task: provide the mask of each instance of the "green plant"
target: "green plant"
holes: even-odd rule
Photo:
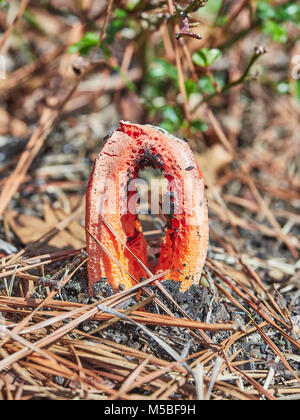
[[[259,0],[257,6],[257,15],[261,23],[262,32],[267,35],[271,36],[274,41],[282,43],[286,43],[288,40],[288,31],[287,24],[289,23],[294,25],[298,28],[300,28],[300,5],[296,3],[288,1],[286,4],[281,4],[278,6],[273,5],[274,2],[265,0]]]
[[[174,14],[166,14],[166,2],[148,2],[135,0],[127,2],[125,8],[117,8],[106,30],[106,37],[99,46],[103,56],[108,60],[114,55],[113,46],[122,39],[125,43],[129,33],[128,43],[134,40],[139,47],[137,55],[142,62],[144,73],[142,81],[137,85],[128,80],[121,70],[120,64],[113,64],[113,69],[125,79],[128,88],[137,92],[143,104],[147,117],[169,131],[175,132],[188,129],[193,132],[207,131],[207,125],[202,119],[187,113],[190,100],[197,101],[193,111],[204,102],[208,102],[219,95],[229,94],[231,89],[256,77],[252,70],[255,63],[266,50],[262,47],[257,47],[253,53],[249,52],[249,56],[240,77],[229,81],[225,71],[215,70],[214,65],[226,53],[228,48],[233,48],[235,43],[258,29],[264,34],[269,36],[276,42],[285,43],[289,40],[288,25],[299,26],[300,6],[289,1],[279,5],[267,0],[259,0],[254,8],[245,2],[244,8],[249,10],[250,28],[240,29],[231,40],[226,33],[234,23],[234,19],[221,0],[208,2],[204,1],[176,2]],[[187,38],[194,38],[199,41],[201,36],[198,30],[201,26],[197,19],[208,21],[217,28],[221,28],[223,37],[227,41],[223,44],[216,38],[209,39],[204,37],[204,42],[199,42],[199,48],[190,55],[194,68],[193,74],[185,65],[184,75],[178,66],[178,62],[165,57],[165,46],[161,41],[154,45],[148,41],[153,33],[159,33],[163,24],[167,23],[170,40],[173,44],[177,42],[181,49]],[[78,53],[87,57],[98,42],[98,33],[88,30],[77,43],[69,47],[69,53]],[[285,85],[283,80],[275,89],[280,94],[289,93],[293,90]],[[163,7],[164,13],[156,12]],[[175,25],[181,29],[176,32]]]

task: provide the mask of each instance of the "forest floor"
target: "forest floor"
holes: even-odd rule
[[[209,127],[203,132],[190,134],[189,141],[206,181],[209,213],[210,242],[201,285],[194,285],[186,293],[180,293],[178,283],[167,281],[150,283],[146,280],[135,288],[114,293],[107,283],[99,282],[94,298],[89,295],[86,264],[88,256],[85,251],[85,191],[94,161],[108,132],[118,127],[120,119],[159,125],[160,121],[146,113],[138,91],[128,89],[128,80],[140,87],[145,71],[133,52],[135,47],[131,41],[117,47],[111,60],[119,61],[129,80],[101,61],[85,73],[85,60],[74,63],[74,57],[66,52],[66,46],[76,43],[84,31],[84,22],[65,13],[52,13],[33,1],[31,18],[15,22],[18,28],[1,48],[5,48],[9,58],[6,80],[0,80],[0,257],[0,399],[123,399],[127,400],[258,399],[300,399],[300,256],[299,107],[292,95],[275,93],[270,81],[279,80],[289,64],[291,51],[269,41],[259,33],[244,38],[224,53],[212,68],[219,71],[230,68],[230,76],[241,74],[240,63],[255,46],[264,42],[268,49],[253,72],[268,68],[263,84],[255,79],[235,87],[228,95],[215,97],[199,106],[197,112]],[[150,243],[159,240],[164,230],[145,232]],[[100,27],[107,14],[100,10],[95,15]],[[203,23],[201,30],[205,39],[210,32]],[[0,9],[0,23],[5,29],[3,13]],[[33,50],[38,59],[28,62]],[[199,41],[191,38],[191,48]],[[153,35],[153,43],[157,42],[158,33]],[[165,56],[172,61],[170,50]]]

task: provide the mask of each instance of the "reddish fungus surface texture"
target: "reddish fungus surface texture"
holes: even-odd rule
[[[114,289],[118,290],[121,285],[128,289],[136,283],[126,272],[139,281],[146,273],[139,263],[125,247],[112,231],[111,227],[135,255],[147,266],[147,244],[137,214],[128,211],[128,203],[133,192],[127,192],[129,183],[136,179],[140,170],[147,166],[160,169],[168,181],[168,190],[172,201],[166,227],[166,234],[162,244],[161,251],[155,274],[168,270],[167,279],[181,282],[180,291],[189,290],[191,285],[199,282],[207,251],[208,241],[208,222],[204,180],[189,146],[186,141],[177,138],[158,127],[121,122],[119,129],[111,134],[97,157],[89,182],[87,193],[86,228],[92,235],[87,232],[88,272],[90,291],[93,295],[93,284],[105,278]],[[96,237],[122,267],[102,250],[92,236]],[[127,200],[124,208],[124,197],[125,191]]]

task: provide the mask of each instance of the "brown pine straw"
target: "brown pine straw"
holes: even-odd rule
[[[183,72],[179,43],[175,41],[174,45],[176,64],[177,69],[178,73],[178,80],[181,96],[182,94],[183,99],[183,103],[186,120],[190,122],[191,120],[191,114],[189,108],[187,94],[185,86],[185,80]],[[173,0],[168,0],[168,9],[171,16],[173,14],[175,9],[174,6]],[[180,25],[177,24],[173,25],[173,32],[175,33],[179,32],[179,26]]]
[[[29,320],[33,320],[35,316],[42,316],[44,313],[38,310],[49,303],[51,308],[58,308],[63,307],[65,312],[66,306],[64,302],[56,301],[52,301],[51,298],[57,292],[53,292],[48,298],[41,302],[34,302],[36,309],[30,313],[30,318],[25,317],[22,325],[12,331],[17,331],[22,334],[27,334],[36,332],[47,325],[49,326],[65,319],[75,318],[66,325],[43,339],[38,341],[33,347],[27,345],[22,349],[5,358],[0,365],[1,370],[7,368],[11,363],[15,364],[26,356],[28,358],[35,348],[39,349],[49,345],[52,342],[57,340],[85,320],[90,319],[106,319],[99,312],[96,307],[89,309],[84,305],[69,303],[69,309],[67,313],[59,316],[57,313],[47,312],[47,316],[53,316],[53,320],[41,322],[41,326],[37,325],[33,328],[21,331]],[[175,318],[173,324],[170,324],[170,317],[160,315],[137,312],[131,314],[136,318],[131,318],[134,322],[149,323],[156,325],[175,325],[180,327],[199,328],[214,330],[218,329],[232,329],[232,325],[219,325],[217,324],[207,325],[191,321]],[[34,303],[20,298],[11,298],[9,304],[19,307],[23,304],[28,307]],[[146,368],[148,361],[152,360],[148,355],[141,367],[137,367],[134,371],[133,377]],[[70,372],[57,366],[55,361],[55,370],[65,377],[70,377]],[[77,368],[80,372],[80,383],[85,384],[86,372],[80,366]],[[43,372],[52,372],[52,368],[48,365],[38,369]],[[107,301],[111,301],[115,300],[122,295],[127,294],[130,292],[121,292],[113,298],[108,298]],[[261,392],[261,388],[252,377],[250,382],[256,386]],[[53,355],[45,354],[46,360],[53,360]],[[273,398],[271,393],[264,391],[263,394],[269,398]],[[7,304],[5,297],[1,297],[0,301],[2,311],[3,300]],[[34,356],[34,360],[45,365],[41,360]],[[32,365],[27,362],[22,364],[28,367]],[[261,328],[256,324],[256,328],[262,333]],[[125,384],[130,390],[130,381]],[[73,276],[75,272],[72,272],[67,280]],[[74,343],[72,348],[76,349],[76,344]],[[134,286],[139,289],[142,285]],[[150,278],[146,282],[154,281]],[[218,387],[217,380],[214,386]],[[209,359],[214,358],[213,353]],[[121,395],[125,392],[123,387]],[[75,305],[78,309],[72,309]],[[83,315],[78,315],[83,311]],[[162,394],[165,398],[166,393]],[[248,378],[248,375],[242,375]],[[174,389],[174,383],[171,388]],[[268,340],[266,336],[263,337]],[[279,353],[281,358],[283,356]]]
[[[19,314],[25,318],[14,327],[5,340],[1,342],[0,353],[3,359],[0,363],[2,372],[10,367],[22,377],[28,385],[20,384],[18,388],[9,387],[8,397],[12,397],[12,392],[19,396],[26,392],[34,392],[36,396],[43,396],[49,398],[57,398],[63,390],[50,383],[48,387],[40,387],[39,380],[48,375],[60,376],[70,381],[77,381],[85,398],[97,398],[100,393],[111,399],[125,399],[140,398],[131,391],[137,387],[156,388],[150,397],[164,399],[181,390],[192,396],[187,380],[201,381],[194,373],[191,377],[178,362],[174,363],[155,358],[152,354],[139,351],[96,337],[94,330],[89,334],[84,333],[77,328],[85,320],[103,322],[101,330],[113,325],[123,314],[119,309],[119,315],[99,312],[98,302],[89,306],[76,303],[52,300],[57,293],[56,288],[43,300],[0,296],[0,312]],[[245,399],[256,399],[262,395],[268,399],[275,399],[272,391],[264,389],[256,379],[262,378],[262,372],[240,370],[235,361],[239,351],[229,358],[226,355],[230,347],[243,337],[257,331],[299,383],[299,378],[276,345],[263,330],[267,325],[271,325],[294,345],[299,348],[298,342],[280,326],[290,329],[289,318],[284,320],[276,303],[270,299],[272,306],[267,308],[248,288],[236,279],[236,286],[229,280],[230,274],[219,264],[208,258],[207,266],[236,294],[264,318],[265,322],[259,325],[252,319],[253,327],[236,332],[217,347],[208,345],[207,349],[187,357],[186,361],[195,358],[189,368],[195,368],[198,362],[204,367],[203,386],[205,391],[210,383],[211,364],[219,353],[223,359],[221,373],[227,366],[233,378],[244,378],[253,388],[251,394],[217,379],[213,383],[213,390],[228,393],[232,398]],[[208,324],[168,315],[153,314],[136,310],[128,310],[124,313],[130,316],[130,320],[138,325],[173,326],[180,328],[188,328],[193,332],[197,330],[215,331],[219,330],[232,331],[235,327],[231,324]],[[156,279],[151,277],[130,290],[119,293],[102,301],[107,308],[117,305]],[[47,255],[27,258],[27,268],[45,265],[53,260]],[[215,286],[236,306],[240,308],[252,318],[248,310],[219,283]],[[72,271],[61,284],[61,288],[73,277],[76,272],[86,261],[76,259]],[[121,383],[120,389],[113,390],[102,383],[103,377]],[[97,372],[84,368],[83,360],[92,361],[98,366]],[[264,286],[253,272],[247,270],[263,291]],[[40,339],[37,338],[47,328],[51,328],[51,333]],[[82,338],[88,339],[93,338],[94,345],[87,344],[77,339]],[[128,362],[126,356],[137,358],[140,362],[136,363]],[[141,307],[152,300],[154,295],[137,305]],[[66,357],[72,353],[77,363],[72,362]],[[32,377],[32,372],[39,372],[38,381]],[[65,338],[72,332],[76,334],[78,338]],[[170,374],[177,374],[177,380],[169,379]],[[5,268],[9,274],[11,266],[7,263]],[[238,364],[244,364],[248,360],[241,360]],[[22,275],[23,271],[18,270],[17,275]],[[41,263],[34,263],[39,258]]]
[[[254,182],[251,177],[249,177],[248,173],[243,163],[240,159],[237,153],[227,138],[218,121],[211,110],[207,108],[208,117],[219,139],[224,146],[232,155],[237,163],[238,163],[241,170],[246,179],[247,183],[257,202],[267,218],[276,231],[279,237],[286,245],[294,257],[297,258],[299,254],[293,245],[287,237],[282,231],[281,227],[265,202],[258,190]]]
[[[101,43],[104,38],[106,29],[112,10],[113,0],[109,0],[105,17],[99,37],[97,45],[87,67],[77,78],[71,88],[55,109],[45,108],[41,116],[38,126],[28,142],[26,147],[17,163],[16,167],[6,181],[0,195],[0,216],[2,215],[14,195],[18,190],[26,175],[35,157],[41,149],[53,128],[55,123],[59,120],[66,106],[76,91],[80,83],[89,72],[93,66],[93,62]],[[23,0],[19,11],[18,19],[20,19],[28,3],[28,0]],[[12,24],[7,32],[7,38],[10,34]],[[0,51],[1,49],[1,40],[0,42]],[[5,37],[2,43],[5,42]]]
[[[22,17],[28,5],[30,0],[22,0],[18,11],[16,16],[14,20],[8,27],[6,31],[2,36],[0,40],[0,54],[1,52],[5,46],[6,43],[10,36]]]

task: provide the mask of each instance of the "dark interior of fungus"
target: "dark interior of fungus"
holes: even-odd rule
[[[157,160],[153,158],[152,153],[145,153],[139,162],[139,168],[135,180],[141,180],[143,190],[137,185],[135,189],[133,187],[128,193],[128,201],[136,196],[136,210],[137,214],[135,216],[140,224],[147,243],[148,268],[154,273],[158,263],[162,244],[168,224],[169,214],[164,214],[163,211],[164,206],[169,207],[165,200],[169,200],[170,196],[167,192],[167,183],[161,186],[161,182],[166,181],[165,174],[161,167],[157,167]],[[156,207],[151,209],[152,195],[159,193],[159,197],[155,197],[159,201],[158,205],[159,211]],[[134,238],[139,232],[135,230],[133,237],[128,237],[127,242],[129,246]],[[156,180],[159,185],[159,190],[152,191],[151,185],[156,185]],[[128,217],[124,217],[123,228],[128,221]]]

